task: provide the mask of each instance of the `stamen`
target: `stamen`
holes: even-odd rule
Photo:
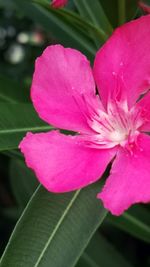
[[[126,146],[130,151],[131,149],[132,144],[136,142],[136,139],[139,132],[138,129],[142,124],[143,122],[140,115],[140,111],[135,108],[135,107],[130,110],[127,109],[126,106],[122,105],[122,103],[117,101],[110,101],[108,106],[107,113],[104,111],[100,111],[98,116],[96,110],[94,116],[93,115],[92,117],[93,113],[91,114],[91,118],[88,122],[92,129],[97,132],[97,134],[90,137],[91,141],[92,147],[99,146],[99,148],[109,148],[118,145],[120,145],[124,147]]]
[[[111,148],[115,146],[119,145],[126,148],[127,150],[131,151],[134,144],[136,145],[137,136],[139,133],[138,129],[143,123],[142,115],[141,114],[141,110],[136,109],[136,106],[129,110],[127,105],[127,101],[124,99],[121,101],[115,101],[110,99],[107,107],[107,111],[103,108],[99,99],[91,96],[90,101],[82,93],[79,97],[73,96],[74,100],[80,109],[87,122],[89,126],[93,132],[93,134],[86,134],[80,133],[81,140],[84,141],[85,145],[89,147],[98,148]]]

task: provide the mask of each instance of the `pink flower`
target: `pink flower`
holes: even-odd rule
[[[98,52],[95,59],[93,73],[87,58],[76,50],[69,48],[65,48],[60,45],[49,46],[36,61],[31,91],[31,97],[35,108],[39,115],[42,119],[58,128],[71,130],[79,133],[73,136],[69,135],[67,136],[57,131],[36,134],[28,133],[19,146],[25,157],[27,166],[34,170],[40,182],[50,191],[58,193],[70,191],[82,188],[98,180],[104,172],[108,164],[113,161],[111,171],[102,192],[98,194],[98,198],[102,200],[105,207],[113,213],[111,214],[119,215],[132,204],[142,202],[146,203],[150,201],[150,137],[146,133],[150,128],[150,26],[150,16],[147,15],[126,24],[117,29],[106,43]],[[99,95],[96,94],[94,77],[98,88]]]
[[[61,8],[65,6],[67,4],[68,0],[52,0],[51,5],[52,7],[57,8]]]

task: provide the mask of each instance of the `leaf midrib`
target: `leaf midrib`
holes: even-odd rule
[[[122,215],[122,216],[127,219],[132,223],[133,223],[142,229],[146,230],[149,234],[150,232],[150,228],[144,223],[136,219],[136,218],[129,214],[125,213]]]
[[[85,251],[82,256],[84,258],[82,259],[86,259],[84,260],[89,263],[91,266],[92,267],[99,267],[99,265],[95,262],[94,261],[92,258],[91,259]]]
[[[38,126],[33,127],[35,126],[29,127],[23,127],[19,129],[19,128],[10,129],[2,130],[0,128],[0,135],[2,134],[6,134],[19,133],[29,131],[34,131],[49,130],[53,128],[48,125],[44,126],[40,126],[36,127]]]
[[[61,216],[61,217],[57,223],[50,237],[46,243],[43,250],[42,251],[33,267],[38,267],[40,262],[41,262],[42,258],[43,258],[44,254],[51,243],[55,236],[55,235],[60,227],[62,222],[63,222],[66,216],[70,210],[77,198],[77,197],[79,194],[81,190],[77,190],[72,199],[66,208]]]
[[[0,93],[0,100],[2,101],[4,101],[2,100],[7,101],[12,104],[17,104],[18,102],[19,101],[15,100],[9,96],[3,95],[5,94]]]

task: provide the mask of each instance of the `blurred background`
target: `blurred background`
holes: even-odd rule
[[[64,13],[60,10],[48,10],[48,6],[39,1],[40,5],[32,5],[32,1],[10,0],[0,0],[0,103],[0,124],[2,124],[7,110],[7,103],[30,103],[30,87],[35,59],[43,50],[47,45],[57,43],[76,48],[81,50],[93,63],[94,54],[112,32],[114,28],[126,21],[128,21],[143,14],[143,12],[138,6],[138,1],[126,1],[126,17],[118,15],[118,1],[100,1],[102,9],[97,11],[93,0],[93,5],[95,9],[96,20],[101,11],[102,20],[94,21],[94,16],[85,12],[84,1],[70,1],[65,9]],[[87,249],[87,255],[89,250],[93,251],[97,250],[102,251],[101,256],[101,264],[100,266],[98,256],[92,255],[97,265],[93,265],[82,257],[78,263],[77,267],[90,266],[97,267],[122,266],[129,266],[146,267],[150,266],[150,209],[149,205],[136,205],[129,210],[125,215],[118,218],[108,215],[101,228],[100,235],[98,231],[95,238],[101,238],[101,247],[97,247],[95,239],[93,238]],[[25,165],[22,156],[17,148],[17,143],[14,144],[6,146],[0,151],[0,253],[2,253],[7,243],[11,233],[17,221],[38,184],[34,175]],[[27,111],[20,106],[20,124],[28,116]],[[73,12],[78,15],[82,19],[71,18],[68,12]],[[25,132],[25,130],[17,138],[18,144]],[[12,135],[7,136],[7,143],[11,142]],[[18,110],[12,114],[12,120],[14,120]],[[100,27],[106,34],[101,31],[97,32],[96,27]],[[0,139],[3,143],[3,133],[0,132]],[[111,264],[107,259],[110,254]],[[105,32],[105,25],[108,26]],[[34,114],[35,118],[38,115]]]

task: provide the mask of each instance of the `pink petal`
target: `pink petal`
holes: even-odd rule
[[[147,15],[135,20],[125,24],[117,29],[103,47],[97,53],[94,65],[94,74],[96,82],[98,86],[103,103],[106,105],[109,97],[120,99],[122,93],[127,95],[129,106],[133,105],[141,93],[148,89],[150,85],[150,15]]]
[[[84,55],[82,55],[79,51],[69,48],[65,48],[60,45],[53,45],[46,48],[42,55],[36,60],[35,71],[34,73],[31,91],[31,95],[34,106],[37,111],[42,119],[56,127],[66,129],[77,131],[85,132],[89,131],[89,127],[86,119],[83,113],[84,106],[81,105],[82,101],[78,101],[84,96],[89,98],[95,95],[95,86],[94,82],[91,68],[89,62]]]
[[[141,100],[136,103],[136,106],[139,107],[137,108],[141,110],[141,115],[143,119],[144,123],[140,129],[142,131],[150,131],[150,92],[148,92]]]
[[[150,201],[150,137],[141,133],[138,140],[138,147],[134,148],[133,154],[124,149],[120,149],[112,167],[111,173],[105,184],[104,188],[102,192],[98,194],[98,198],[102,200],[104,204],[104,207],[108,209],[112,214],[116,215],[120,215],[125,210],[135,203],[139,203],[141,202],[146,203]]]
[[[79,140],[78,136],[66,136],[56,131],[50,131],[52,132],[36,134],[28,133],[26,137],[22,141],[19,146],[21,150],[24,154],[27,166],[34,170],[39,180],[49,191],[56,192],[63,192],[70,191],[81,188],[98,180],[104,172],[106,167],[116,153],[116,149],[103,150],[99,150],[91,148],[85,147]]]
[[[51,5],[53,8],[61,8],[65,6],[67,4],[68,0],[52,0]]]

